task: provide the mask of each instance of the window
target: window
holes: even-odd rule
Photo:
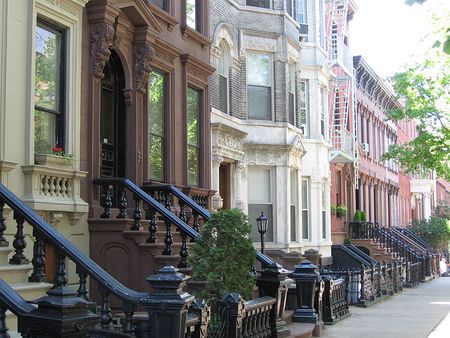
[[[324,139],[326,139],[326,119],[328,108],[328,99],[326,89],[322,87],[320,90],[321,92],[321,96],[322,106],[321,113],[320,130],[321,134]]]
[[[293,17],[294,1],[296,0],[286,0],[286,11],[289,16]]]
[[[246,3],[247,6],[252,6],[266,8],[270,8],[270,0],[247,0]]]
[[[326,48],[325,29],[325,17],[324,4],[324,0],[319,0],[319,16],[320,14],[319,21],[319,42],[321,47],[325,49]]]
[[[297,241],[297,203],[298,188],[297,171],[293,169],[290,173],[290,187],[291,185],[290,194],[290,223],[291,229],[290,240],[293,241]]]
[[[309,129],[309,119],[310,121],[309,112],[308,99],[309,87],[309,83],[307,80],[299,81],[299,116],[298,127],[303,130],[303,135],[308,136],[310,132]]]
[[[220,47],[221,53],[218,66],[219,84],[219,108],[223,113],[228,113],[228,107],[229,103],[228,94],[229,82],[228,84],[229,68],[228,64],[229,60],[228,55],[228,50],[226,46],[221,42]]]
[[[310,215],[309,217],[310,201],[310,192],[309,179],[307,178],[302,178],[302,188],[301,186],[302,192],[302,239],[309,239]]]
[[[187,178],[188,185],[198,186],[199,182],[199,161],[200,145],[199,138],[200,132],[199,125],[201,92],[188,86],[187,95],[187,160],[188,180]]]
[[[295,90],[295,78],[296,74],[295,69],[296,65],[292,63],[288,65],[288,122],[293,125],[295,125],[296,117],[296,111]]]
[[[201,20],[200,1],[202,0],[186,0],[186,25],[191,28],[197,31],[201,31]]]
[[[323,187],[322,190],[321,202],[322,212],[321,210],[322,216],[322,239],[326,239],[327,237],[327,217],[326,198],[325,187]]]
[[[260,216],[261,210],[268,219],[268,229],[264,238],[268,241],[273,241],[273,210],[271,194],[272,190],[271,185],[271,173],[270,169],[266,169],[249,167],[248,172],[248,186],[249,198],[248,211],[249,221],[252,225],[251,236],[254,241],[260,241],[260,236],[257,230],[256,223],[256,218]]]
[[[306,0],[297,0],[296,13],[296,21],[299,23],[307,23],[307,19],[306,14],[307,14],[306,5]]]
[[[35,76],[35,96],[34,101],[35,105],[34,116],[34,149],[35,153],[48,153],[52,148],[56,146],[64,148],[65,144],[64,126],[65,90],[64,86],[65,80],[65,36],[64,31],[50,24],[44,22],[38,19],[35,40],[36,45]]]
[[[167,1],[169,0],[150,0],[150,2],[164,10],[167,10]]]
[[[247,60],[247,83],[248,105],[248,119],[265,120],[271,120],[272,103],[271,78],[271,57],[269,54],[257,53],[249,53]]]
[[[337,170],[339,171],[336,171],[336,205],[338,206],[342,205],[341,187],[341,171]]]
[[[166,112],[167,79],[165,75],[156,71],[152,71],[148,83],[148,136],[148,177],[155,180],[162,181],[164,180],[165,165],[164,164],[165,154],[164,150],[165,136],[165,123],[164,123]]]

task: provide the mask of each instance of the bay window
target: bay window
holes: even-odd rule
[[[309,89],[309,82],[306,80],[300,80],[299,83],[299,120],[297,125],[302,131],[304,136],[309,136],[309,123],[310,119],[309,114],[308,97]]]
[[[262,120],[271,120],[272,116],[272,66],[271,68],[272,59],[269,54],[259,53],[249,53],[247,60],[247,75],[248,117],[249,119]]]
[[[306,0],[297,0],[296,13],[296,21],[303,24],[307,23],[307,19],[306,14],[307,13],[306,6],[307,5]],[[288,1],[290,0],[286,0]]]
[[[65,93],[65,34],[63,30],[51,24],[38,19],[37,23],[35,41],[36,47],[35,51],[36,55],[35,65],[34,128],[34,149],[35,153],[49,153],[53,147],[65,148],[64,133]]]

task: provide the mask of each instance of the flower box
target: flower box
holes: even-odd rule
[[[73,158],[70,158],[58,155],[48,154],[35,154],[35,162],[36,164],[48,167],[63,169],[72,169],[72,164]]]

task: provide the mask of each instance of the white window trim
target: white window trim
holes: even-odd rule
[[[302,213],[301,222],[301,230],[300,237],[301,241],[306,242],[311,242],[312,238],[311,233],[311,190],[310,177],[305,176],[301,176],[301,183],[300,187],[301,192],[300,197],[301,195],[301,215]],[[303,238],[303,231],[304,227],[303,220],[303,211],[305,211],[305,209],[308,213],[308,238]],[[307,209],[303,208],[303,202],[302,198],[303,194],[302,188],[303,190],[303,181],[306,181],[307,191],[307,198],[308,202]]]
[[[74,155],[75,165],[79,169],[80,139],[78,136],[80,132],[81,102],[81,78],[82,44],[83,8],[89,0],[60,0],[61,6],[56,6],[49,2],[44,0],[36,0],[33,15],[30,36],[34,37],[36,33],[37,17],[49,20],[61,26],[65,30],[66,38],[66,46],[65,91],[66,98],[65,107],[65,152]],[[28,150],[28,162],[34,165],[34,115],[35,67],[35,54],[30,52],[30,64],[31,74],[29,86],[30,90],[29,100],[28,104],[29,108],[29,119],[30,123],[28,126],[30,136]],[[32,50],[35,51],[35,40],[33,37],[31,44]]]
[[[222,40],[219,45],[219,47],[221,54],[219,58],[219,64],[220,62],[220,58],[225,56],[224,69],[225,74],[220,74],[219,70],[218,72],[219,80],[220,82],[220,76],[224,76],[226,79],[226,94],[227,100],[226,105],[226,109],[227,110],[222,113],[229,114],[230,114],[230,89],[229,91],[230,85],[230,57],[231,59],[230,47],[226,41]],[[219,92],[219,99],[220,101],[220,90]],[[220,106],[220,102],[219,101],[219,106]]]
[[[301,111],[304,109],[305,118],[305,122],[304,125],[300,124],[296,127],[302,128],[302,126],[304,126],[303,130],[303,134],[304,136],[309,138],[311,133],[310,128],[310,119],[309,98],[309,79],[301,79],[298,81],[299,85],[299,89],[301,83],[305,83],[305,92],[304,96],[305,102],[305,106],[304,108],[300,107],[298,107],[298,115],[301,116],[303,112]]]
[[[248,98],[248,68],[247,66],[246,77],[246,89],[245,87],[247,94],[247,119],[257,121],[274,121],[274,110],[275,104],[274,100],[275,96],[274,89],[274,69],[273,60],[274,60],[272,51],[247,50],[246,53],[246,61],[250,54],[259,54],[268,55],[269,57],[269,74],[270,86],[267,87],[270,88],[271,96],[270,95],[271,100],[270,111],[271,116],[270,119],[266,120],[258,120],[250,118],[249,119]]]

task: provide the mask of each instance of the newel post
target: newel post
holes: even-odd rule
[[[290,279],[286,278],[286,275],[282,274],[276,263],[274,263],[261,271],[257,279],[256,284],[259,290],[259,297],[269,296],[275,298],[276,302],[270,312],[270,318],[269,318],[272,337],[276,338],[281,337],[289,337],[291,332],[282,318],[285,310],[288,290],[288,287],[294,282]]]
[[[190,277],[178,272],[178,270],[172,266],[166,266],[157,272],[158,274],[147,277],[146,279],[152,289],[148,297],[141,301],[148,312],[150,325],[150,337],[157,338],[185,338],[185,329],[188,309],[190,305],[194,300],[194,296],[187,293],[182,290],[187,281]]]
[[[317,267],[308,260],[305,260],[300,264],[295,267],[294,271],[291,275],[296,283],[296,288],[297,308],[292,317],[293,322],[318,324],[318,315],[314,308],[316,292],[316,284],[321,276],[315,271]]]

